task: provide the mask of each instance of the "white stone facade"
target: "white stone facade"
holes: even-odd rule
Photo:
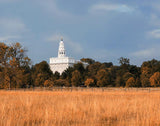
[[[66,53],[65,51],[63,39],[62,38],[59,44],[58,57],[56,57],[50,58],[50,64],[49,62],[50,68],[54,74],[56,71],[59,72],[61,75],[65,69],[66,70],[68,67],[73,67],[73,65],[79,62],[81,62],[74,59],[75,58],[68,57],[67,58]],[[88,64],[87,63],[83,63],[84,65],[85,68]]]

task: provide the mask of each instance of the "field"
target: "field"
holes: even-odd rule
[[[107,126],[105,125],[114,126],[160,126],[160,91],[156,91],[130,90],[127,91],[123,90],[108,90],[103,91],[99,90],[95,91],[91,90],[81,90],[77,91],[74,90],[70,91],[0,91],[0,126]]]

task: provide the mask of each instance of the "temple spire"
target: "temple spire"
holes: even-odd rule
[[[63,39],[61,36],[61,40],[59,44],[58,57],[65,57],[66,55],[65,56],[65,51]]]

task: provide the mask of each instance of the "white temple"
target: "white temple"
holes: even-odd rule
[[[58,57],[56,57],[50,58],[50,64],[49,62],[50,68],[54,74],[56,71],[59,72],[61,75],[65,69],[66,70],[68,67],[73,67],[73,65],[79,62],[80,62],[82,61],[78,61],[73,58],[69,57],[66,56],[66,52],[65,51],[63,39],[62,38],[59,44]],[[85,68],[87,65],[89,64],[87,63],[82,62]]]

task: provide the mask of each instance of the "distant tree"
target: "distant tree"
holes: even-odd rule
[[[155,72],[150,78],[150,82],[151,86],[157,87],[160,86],[160,72]]]
[[[3,82],[1,82],[3,86],[4,87],[10,88],[15,87],[21,87],[25,85],[27,85],[26,84],[23,80],[23,79],[25,75],[25,71],[27,67],[28,69],[30,64],[30,60],[26,55],[26,50],[22,47],[20,43],[13,43],[9,45],[3,44],[5,43],[0,43],[0,60],[1,72],[4,73],[0,75],[5,79],[1,79],[1,81],[3,80]],[[23,81],[23,85],[22,82]]]
[[[124,86],[124,81],[122,77],[121,76],[117,76],[115,82],[115,86],[117,87]]]
[[[126,87],[135,87],[135,79],[132,77],[130,77],[126,82]]]
[[[127,58],[121,57],[117,60],[119,60],[119,64],[122,66],[125,65],[129,65],[130,64],[130,60]]]
[[[89,64],[94,64],[95,62],[95,60],[88,58],[82,58],[81,61],[84,62],[88,63]]]
[[[44,81],[44,87],[52,87],[54,84],[54,82],[52,78],[50,78]]]
[[[145,78],[141,78],[141,81],[142,87],[149,87],[150,86],[150,82],[148,78],[144,77]]]
[[[141,81],[139,77],[136,78],[135,86],[137,87],[141,87],[142,85],[141,86]]]
[[[76,63],[78,64],[74,64],[74,70],[78,70],[81,74],[82,76],[85,71],[85,69],[82,63]]]
[[[53,77],[53,75],[52,71],[51,71],[49,66],[47,62],[45,61],[43,61],[39,63],[32,67],[32,79],[35,86],[44,86],[45,79],[46,80],[47,80],[51,77]]]
[[[85,82],[85,86],[90,87],[96,86],[95,85],[94,79],[88,78]]]
[[[54,81],[54,86],[68,86],[66,87],[70,86],[70,85],[67,80],[63,79],[59,79]]]
[[[71,84],[72,73],[74,70],[74,68],[72,67],[67,68],[62,74],[61,77],[62,79],[66,79],[68,82],[69,83]]]
[[[133,73],[133,76],[138,77],[140,77],[141,71],[140,67],[138,67],[135,65],[130,65],[129,67],[129,71],[132,75]]]
[[[87,68],[87,70],[88,74],[87,72],[88,77],[93,78],[97,78],[95,77],[98,71],[98,69],[99,71],[102,64],[98,62],[94,62],[96,63],[89,65]]]
[[[96,76],[97,80],[97,86],[103,87],[111,85],[110,84],[110,77],[109,72],[105,71],[107,70],[102,69],[98,71]]]
[[[72,72],[72,76],[71,81],[72,86],[80,86],[82,84],[81,81],[81,75],[79,71],[77,70],[76,70]]]
[[[53,75],[54,80],[56,80],[60,78],[60,74],[57,70]]]
[[[127,80],[131,77],[133,77],[133,74],[129,73],[131,72],[127,72],[123,75],[123,79],[124,83],[125,84]],[[125,86],[125,85],[124,84],[124,86]]]
[[[107,62],[109,63],[105,62],[101,64],[103,65],[107,68],[109,68],[113,66],[113,63],[111,62]]]
[[[151,75],[152,71],[151,73],[151,68],[144,66],[146,67],[141,67],[141,73],[140,77],[141,81],[141,85],[144,87],[146,87],[150,86],[150,81],[149,80],[152,74]]]

